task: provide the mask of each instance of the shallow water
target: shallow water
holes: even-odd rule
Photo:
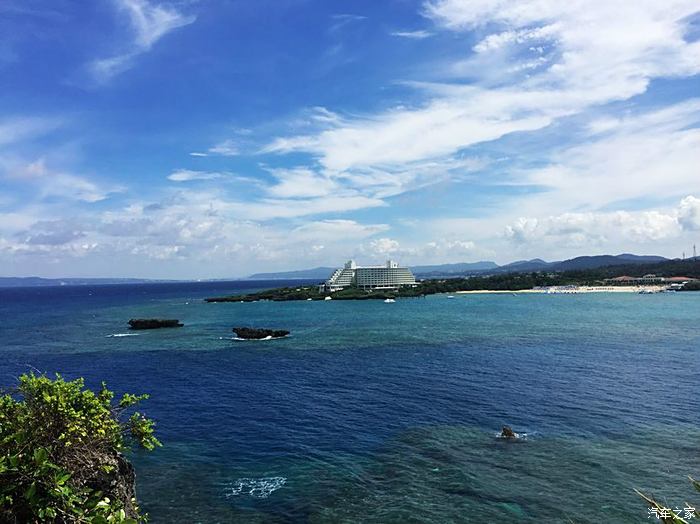
[[[535,522],[640,522],[649,514],[632,489],[636,487],[666,500],[671,507],[695,500],[686,475],[700,476],[700,401],[696,393],[700,377],[700,293],[645,295],[458,295],[451,301],[444,295],[384,302],[203,303],[202,297],[236,291],[242,283],[206,283],[0,290],[0,385],[11,385],[19,373],[32,369],[85,377],[92,387],[105,379],[113,390],[151,393],[143,411],[158,420],[158,433],[165,446],[152,454],[134,453],[140,502],[154,522],[435,522],[468,521]],[[266,341],[231,341],[234,325],[290,329],[290,338]],[[180,318],[185,328],[129,333],[125,326],[130,317]],[[524,441],[508,443],[495,437],[503,423],[528,436]],[[251,290],[271,283],[245,283]]]

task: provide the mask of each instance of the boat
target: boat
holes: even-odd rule
[[[332,297],[328,296],[327,296],[323,299],[327,301],[332,300]]]
[[[394,303],[396,302],[395,299],[392,298],[388,298],[384,300],[384,303]]]
[[[448,295],[447,298],[449,299],[453,299],[456,298],[452,295]]]

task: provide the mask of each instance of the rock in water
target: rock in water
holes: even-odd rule
[[[508,426],[503,426],[502,428],[501,435],[499,435],[503,438],[511,439],[515,439],[518,437],[517,436],[513,430]]]
[[[268,337],[275,338],[279,338],[284,337],[290,334],[290,332],[286,330],[259,329],[246,327],[235,327],[233,330],[237,337],[243,339],[264,339]]]
[[[185,326],[176,319],[132,319],[128,321],[131,330],[135,330],[168,328],[177,327],[181,327]]]

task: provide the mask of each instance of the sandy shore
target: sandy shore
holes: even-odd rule
[[[484,290],[458,291],[454,294],[526,294],[530,293],[545,294],[568,294],[591,293],[638,293],[643,290],[654,292],[660,292],[666,288],[662,286],[584,286],[568,287],[556,287],[520,290]]]

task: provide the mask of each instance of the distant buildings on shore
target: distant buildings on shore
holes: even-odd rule
[[[322,292],[332,292],[351,287],[355,287],[366,290],[375,289],[396,289],[407,286],[416,286],[416,280],[410,269],[406,267],[400,267],[398,263],[391,260],[380,266],[358,266],[354,260],[350,260],[342,268],[336,269],[327,281],[319,287]]]
[[[683,276],[671,277],[661,277],[654,274],[648,274],[641,277],[621,276],[604,280],[604,282],[610,285],[638,286],[643,285],[662,285],[681,286],[688,282],[697,280],[698,279]]]

